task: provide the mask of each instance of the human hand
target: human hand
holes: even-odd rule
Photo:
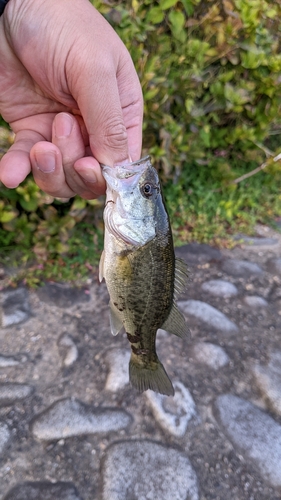
[[[38,186],[46,192],[54,196],[68,198],[76,194],[86,198],[96,198],[105,191],[105,183],[100,170],[100,163],[112,165],[128,160],[137,161],[141,155],[141,133],[143,108],[141,87],[129,53],[120,39],[108,23],[87,0],[47,0],[10,0],[0,20],[0,112],[15,133],[15,142],[0,162],[0,179],[9,189],[18,186],[31,170]]]

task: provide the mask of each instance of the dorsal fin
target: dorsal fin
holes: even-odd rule
[[[178,296],[186,289],[188,281],[189,281],[189,276],[187,264],[181,259],[176,258],[175,265],[175,273],[174,294],[174,300],[177,300]]]

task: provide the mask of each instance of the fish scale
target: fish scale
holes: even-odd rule
[[[100,279],[105,278],[110,297],[110,315],[111,331],[115,335],[124,327],[131,346],[131,356],[129,371],[131,384],[140,391],[150,389],[163,394],[172,395],[174,391],[172,384],[163,366],[158,358],[155,345],[157,330],[163,328],[180,337],[188,337],[188,330],[184,318],[176,306],[175,299],[187,282],[187,270],[184,263],[175,259],[172,236],[169,219],[165,207],[157,172],[151,165],[150,158],[146,157],[138,162],[112,168],[107,166],[102,166],[103,174],[107,183],[107,196],[104,214],[105,228],[105,243],[100,265]]]

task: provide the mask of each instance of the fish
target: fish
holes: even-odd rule
[[[111,333],[116,336],[124,327],[131,349],[131,356],[129,364],[129,376],[131,385],[140,392],[150,389],[158,393],[169,396],[174,394],[174,388],[168,375],[156,352],[156,335],[159,328],[182,338],[189,338],[189,331],[185,319],[176,305],[177,297],[186,287],[188,279],[188,270],[184,261],[175,258],[171,227],[157,171],[152,165],[150,156],[146,156],[138,161],[112,167],[105,165],[101,165],[107,188],[104,212],[104,247],[99,266],[99,281],[105,280],[109,294],[110,323]]]

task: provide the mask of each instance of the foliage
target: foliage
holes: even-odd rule
[[[261,161],[260,145],[269,135],[280,131],[280,97],[281,83],[280,26],[278,22],[281,12],[281,5],[279,1],[254,0],[249,3],[244,0],[207,1],[203,0],[147,0],[143,1],[133,0],[125,2],[93,2],[104,14],[124,41],[131,54],[142,83],[145,103],[144,147],[154,155],[165,176],[177,176],[186,162],[194,169],[194,162],[200,166],[203,160],[216,169],[218,155],[223,155],[225,167],[219,169],[218,181],[234,176],[230,163],[235,150],[250,155],[252,160]]]
[[[22,185],[15,189],[11,190],[0,185],[0,263],[12,268],[21,265],[20,277],[35,285],[45,276],[49,279],[78,280],[84,277],[97,265],[102,246],[102,222],[101,217],[103,200],[96,200],[86,201],[77,197],[65,203],[53,198],[39,190],[30,176]],[[13,284],[13,278],[10,278],[8,284]]]
[[[150,153],[161,175],[177,242],[192,240],[228,244],[230,235],[236,231],[250,232],[256,221],[267,221],[281,215],[281,174],[280,161],[272,161],[280,150],[279,137],[281,130],[281,30],[279,21],[281,13],[281,0],[216,0],[112,0],[108,2],[93,0],[93,3],[112,25],[129,49],[142,84],[145,105],[144,128],[144,154]],[[57,274],[67,267],[71,277],[71,264],[76,274],[81,261],[88,261],[87,253],[81,252],[79,241],[85,237],[91,254],[97,254],[100,247],[102,202],[87,202],[78,198],[64,204],[45,195],[37,188],[30,178],[14,191],[0,187],[0,245],[5,256],[15,242],[25,253],[26,259],[30,259],[32,249],[36,262],[51,274],[51,266]],[[234,179],[256,168],[265,162],[267,166],[263,171],[237,185],[230,184]],[[11,137],[6,136],[6,142],[11,143]]]

